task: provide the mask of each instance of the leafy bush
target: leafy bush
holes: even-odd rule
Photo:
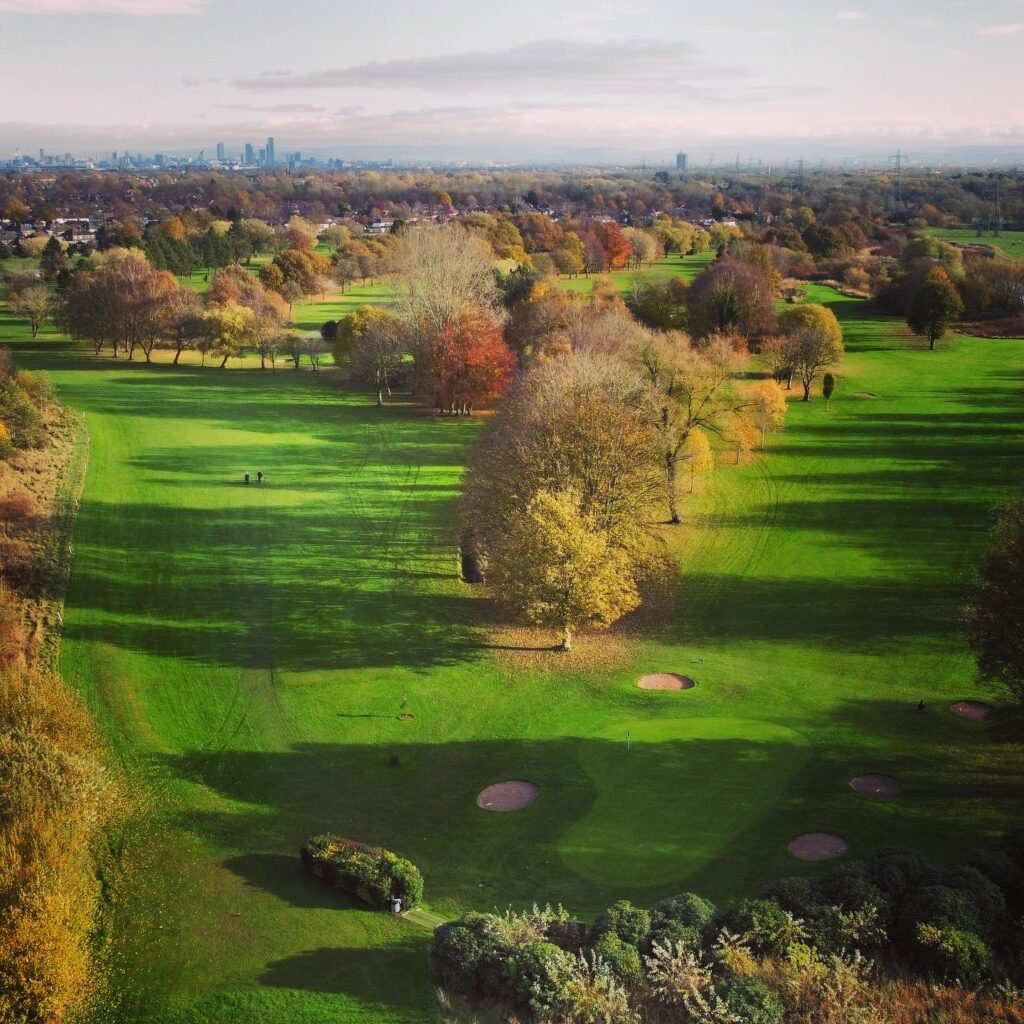
[[[638,947],[643,943],[651,927],[651,914],[648,910],[634,907],[629,900],[622,900],[615,903],[596,919],[591,934],[591,941],[594,942],[607,932],[614,932],[622,941]]]
[[[499,998],[502,991],[502,976],[501,963],[506,948],[496,934],[491,915],[471,913],[461,918],[441,925],[434,931],[429,958],[431,978],[442,989],[470,998]]]
[[[14,454],[15,449],[10,431],[6,424],[0,421],[0,459],[7,460]]]
[[[776,1024],[782,1019],[784,1008],[782,1001],[777,993],[760,979],[753,977],[742,977],[731,980],[723,991],[725,1006],[742,1024]]]
[[[802,936],[802,928],[793,916],[772,900],[758,899],[744,901],[721,916],[723,925],[746,939],[756,951],[764,953],[783,953]]]
[[[918,852],[914,850],[893,848],[883,848],[869,855],[863,862],[866,877],[891,897],[898,898],[914,889],[938,883],[940,873]]]
[[[13,445],[19,449],[41,447],[45,440],[45,432],[41,415],[26,392],[21,388],[17,382],[12,380],[0,387],[0,420],[6,425]]]
[[[324,834],[312,838],[301,848],[300,855],[304,866],[313,874],[335,887],[380,909],[389,909],[392,897],[401,898],[403,909],[409,909],[421,903],[423,892],[423,881],[419,870],[410,862],[389,851],[369,846],[334,835]]]
[[[530,942],[507,950],[503,961],[504,979],[502,998],[516,1008],[528,1008],[537,1016],[556,1015],[564,1007],[566,986],[577,970],[577,961],[571,955],[549,942]]]
[[[955,928],[942,928],[922,923],[917,926],[915,938],[917,943],[916,960],[922,969],[939,977],[975,985],[985,979],[989,972],[991,957],[990,949],[979,936],[971,932]]]
[[[661,921],[673,921],[682,925],[702,930],[706,928],[714,918],[716,911],[714,904],[694,893],[685,893],[660,900],[651,911],[652,922],[656,924]]]
[[[643,976],[642,966],[639,952],[636,946],[625,942],[612,930],[603,934],[592,946],[593,953],[604,961],[618,980],[628,985],[638,984]]]

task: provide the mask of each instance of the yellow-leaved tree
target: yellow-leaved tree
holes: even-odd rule
[[[706,434],[700,428],[694,428],[689,433],[683,446],[683,458],[686,469],[690,477],[690,494],[694,491],[695,480],[698,476],[702,476],[714,469],[715,461],[711,446]]]
[[[607,627],[641,603],[631,560],[624,550],[611,544],[608,531],[584,511],[580,493],[572,488],[555,492],[539,491],[529,503],[524,514],[513,522],[505,544],[494,555],[489,577],[503,601],[529,621],[561,630],[563,650],[570,650],[573,631],[581,626]]]
[[[766,379],[755,384],[752,388],[750,394],[753,405],[752,410],[754,421],[760,431],[760,448],[764,449],[766,432],[781,429],[787,409],[787,404],[784,391],[776,380]]]

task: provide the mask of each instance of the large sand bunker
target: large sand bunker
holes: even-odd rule
[[[984,702],[973,700],[957,701],[951,705],[951,709],[954,714],[960,717],[975,721],[983,721],[988,717],[991,711],[991,706]]]
[[[882,774],[865,774],[854,777],[850,782],[851,788],[856,792],[875,799],[887,799],[897,796],[902,790],[902,783],[894,777]]]
[[[658,673],[642,676],[638,681],[637,686],[642,689],[649,690],[682,690],[691,689],[696,685],[694,680],[688,676],[671,673]]]
[[[504,812],[517,810],[533,802],[539,794],[539,787],[532,782],[520,780],[509,780],[491,785],[480,792],[477,798],[477,804],[480,808],[491,811]]]
[[[799,859],[811,861],[817,861],[835,858],[846,852],[849,844],[841,837],[833,834],[816,832],[801,835],[796,837],[789,842],[788,849],[791,854]]]

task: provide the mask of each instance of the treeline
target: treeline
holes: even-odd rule
[[[103,911],[99,873],[105,831],[117,812],[119,801],[95,727],[83,704],[55,673],[41,666],[39,636],[29,626],[28,610],[43,599],[53,600],[51,568],[42,564],[56,491],[68,467],[56,464],[52,431],[60,413],[45,379],[16,370],[9,352],[0,349],[0,619],[0,1021],[61,1023],[87,1006],[100,985],[97,967]],[[48,470],[41,473],[38,459],[24,460],[24,451],[42,448]],[[33,496],[41,478],[48,493]]]
[[[961,867],[939,867],[912,850],[884,849],[816,878],[791,877],[764,885],[758,896],[721,909],[693,892],[662,899],[650,911],[620,900],[588,925],[559,908],[523,914],[469,914],[436,928],[429,955],[432,978],[449,997],[461,997],[475,1007],[496,1005],[525,1019],[566,1024],[628,1024],[668,1021],[690,1024],[813,1024],[863,1021],[875,1024],[917,1024],[924,1020],[963,1024],[982,1020],[1024,1022],[1024,944],[1019,924],[1024,908],[1024,831],[1005,836]]]
[[[1002,213],[1008,227],[1024,228],[1024,185],[1019,174],[989,171],[948,172],[904,170],[902,207],[891,210],[891,174],[810,170],[798,174],[796,167],[764,173],[737,168],[695,169],[691,174],[622,170],[558,171],[472,170],[444,173],[427,170],[284,171],[240,174],[220,171],[172,172],[57,172],[51,175],[13,173],[0,176],[0,214],[21,222],[65,216],[87,216],[101,210],[115,220],[158,220],[200,209],[225,218],[252,217],[282,225],[294,213],[316,221],[343,215],[365,224],[391,215],[405,220],[457,211],[499,210],[513,213],[536,210],[572,217],[609,216],[634,220],[685,208],[691,218],[730,216],[761,223],[782,209],[805,205],[821,216],[837,206],[856,204],[866,215],[915,227],[966,224],[991,216],[993,191],[999,187]]]

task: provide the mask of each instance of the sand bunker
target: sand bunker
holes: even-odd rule
[[[688,676],[669,673],[660,673],[642,676],[637,683],[639,688],[647,690],[684,690],[693,688],[696,684],[694,680]]]
[[[532,782],[520,780],[510,780],[491,785],[480,792],[477,798],[477,804],[480,808],[491,811],[505,812],[517,810],[533,802],[539,794],[539,787]]]
[[[858,793],[876,799],[887,799],[897,796],[902,790],[902,783],[894,777],[880,774],[865,774],[854,777],[850,782],[851,788]]]
[[[868,398],[873,398],[877,397],[877,394],[869,391],[862,391],[856,393],[857,397]]]
[[[954,714],[960,717],[975,721],[981,721],[987,718],[992,710],[990,705],[980,701],[966,700],[953,703],[950,708]]]
[[[848,850],[848,844],[846,840],[836,835],[827,833],[806,833],[791,840],[788,845],[788,849],[791,854],[799,859],[810,861],[826,860],[840,856]]]

